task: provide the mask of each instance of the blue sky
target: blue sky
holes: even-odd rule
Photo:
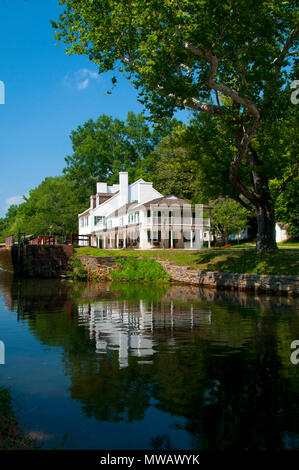
[[[124,119],[128,111],[141,112],[144,108],[137,102],[137,93],[128,81],[118,76],[118,85],[110,96],[103,94],[111,88],[111,74],[98,75],[96,66],[84,56],[66,56],[63,44],[57,46],[54,37],[54,31],[50,24],[50,20],[56,20],[62,10],[58,0],[0,0],[0,80],[5,83],[5,104],[0,106],[0,216],[4,215],[10,203],[19,203],[22,196],[38,185],[45,177],[60,175],[65,164],[64,157],[72,153],[71,143],[69,137],[71,131],[90,118],[96,119],[100,114],[107,114]],[[188,114],[182,113],[176,117],[186,120]]]

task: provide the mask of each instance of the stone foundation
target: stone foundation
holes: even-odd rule
[[[299,296],[299,277],[295,276],[279,275],[266,275],[248,274],[213,272],[195,270],[188,266],[176,266],[172,262],[157,260],[170,275],[172,280],[182,283],[219,289],[226,289],[244,291],[262,292],[283,295],[288,295]]]
[[[95,273],[98,280],[103,280],[107,279],[109,272],[116,264],[116,258],[112,256],[106,256],[100,257],[88,255],[79,255],[77,256],[82,263],[87,269],[89,273]]]

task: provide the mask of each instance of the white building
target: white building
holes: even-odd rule
[[[140,179],[129,185],[127,172],[119,172],[119,183],[109,187],[106,183],[97,183],[97,194],[90,197],[90,207],[79,215],[79,244],[103,248],[140,248],[144,249],[155,248],[181,248],[198,249],[205,245],[210,247],[210,208],[202,205],[197,205],[194,211],[188,201],[171,196],[165,197],[154,188],[152,183]]]

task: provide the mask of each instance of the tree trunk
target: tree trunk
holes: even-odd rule
[[[250,152],[248,155],[248,162],[252,169],[252,175],[255,192],[260,198],[260,199],[256,205],[257,213],[257,239],[256,248],[258,252],[266,252],[277,249],[275,229],[275,215],[274,204],[271,200],[268,177],[266,175],[263,171],[263,166],[254,149],[250,146]]]
[[[265,252],[277,249],[276,241],[275,228],[275,224],[274,209],[270,208],[265,208],[264,206],[260,206],[257,210],[257,222],[258,228],[257,237],[256,248],[258,252]]]
[[[225,245],[229,244],[228,243],[228,230],[225,230]]]

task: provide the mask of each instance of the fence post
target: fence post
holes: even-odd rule
[[[18,266],[17,270],[19,274],[20,272],[20,267],[21,251],[21,233],[19,228],[18,233]]]

